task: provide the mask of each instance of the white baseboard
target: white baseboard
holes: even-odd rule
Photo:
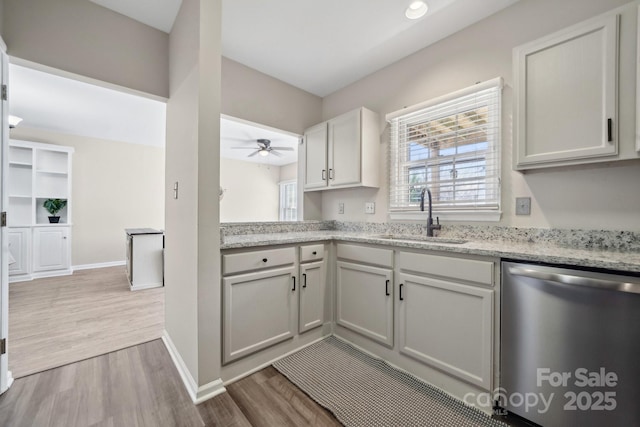
[[[195,405],[201,403],[221,393],[226,392],[226,390],[221,379],[217,379],[211,382],[199,387],[191,374],[166,330],[163,331],[162,339],[178,371],[188,393]]]
[[[302,346],[298,347],[267,362],[261,364],[256,367],[249,370],[239,375],[224,382],[224,386],[231,384],[255,373],[271,365],[275,362],[299,351],[314,344],[327,338],[333,334],[329,333],[318,338]]]
[[[124,266],[127,262],[123,260],[121,261],[116,261],[99,263],[89,264],[77,265],[72,267],[73,271],[79,270],[94,269],[119,266]]]

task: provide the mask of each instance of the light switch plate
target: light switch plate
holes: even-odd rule
[[[338,205],[338,214],[344,214],[344,204],[343,202],[339,202]]]
[[[517,197],[516,200],[516,210],[515,214],[518,215],[530,215],[531,213],[531,198],[529,197]]]
[[[370,214],[374,214],[375,212],[375,203],[373,202],[369,202],[365,203],[365,213]]]

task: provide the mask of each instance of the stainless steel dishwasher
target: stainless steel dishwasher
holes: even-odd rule
[[[501,343],[501,357],[500,388],[495,396],[498,406],[545,427],[563,426],[640,426],[640,277],[603,273],[512,262],[502,262]]]

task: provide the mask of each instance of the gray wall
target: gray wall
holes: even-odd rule
[[[219,168],[220,63],[221,0],[184,0],[170,36],[170,96],[167,106],[167,128],[165,182],[165,225],[166,241],[165,264],[165,328],[196,384],[204,385],[220,377],[220,300],[219,203],[218,198]],[[173,185],[179,181],[179,199],[173,199]]]
[[[309,93],[227,58],[222,59],[222,112],[227,115],[284,130],[300,134],[307,128],[322,121],[322,98]]]
[[[86,0],[4,0],[3,38],[7,45],[9,56],[21,59],[166,98],[169,94],[168,71],[168,34],[145,25]]]
[[[4,37],[3,34],[4,16],[5,18],[4,11],[4,1],[6,0],[0,0],[0,37]]]
[[[640,166],[637,161],[605,165],[562,168],[523,174],[511,170],[512,140],[511,130],[513,102],[512,48],[627,3],[627,0],[522,0],[514,5],[476,24],[324,98],[323,103],[323,118],[327,119],[363,105],[381,114],[381,134],[387,113],[499,76],[503,76],[506,86],[503,93],[502,221],[502,225],[527,227],[592,228],[639,230],[640,194],[636,188],[640,178]],[[378,190],[361,189],[325,191],[322,196],[322,215],[324,219],[371,221],[388,221],[388,144],[383,141],[380,169],[384,176],[384,185]],[[621,42],[621,50],[630,54],[620,68],[620,140],[627,150],[635,143],[635,66],[629,59],[633,60],[636,47],[635,32],[628,32]],[[514,216],[515,196],[530,196],[532,200],[532,216]],[[635,5],[622,17],[621,28],[636,28],[636,9]],[[376,215],[364,215],[364,202],[376,201]],[[345,215],[339,215],[336,210],[339,202],[345,202]]]

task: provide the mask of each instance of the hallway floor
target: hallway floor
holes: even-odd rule
[[[164,288],[158,288],[131,292],[129,287],[124,266],[79,271],[71,275],[11,283],[9,287],[9,338],[8,343],[9,369],[15,379],[20,377],[160,338],[164,327]]]

